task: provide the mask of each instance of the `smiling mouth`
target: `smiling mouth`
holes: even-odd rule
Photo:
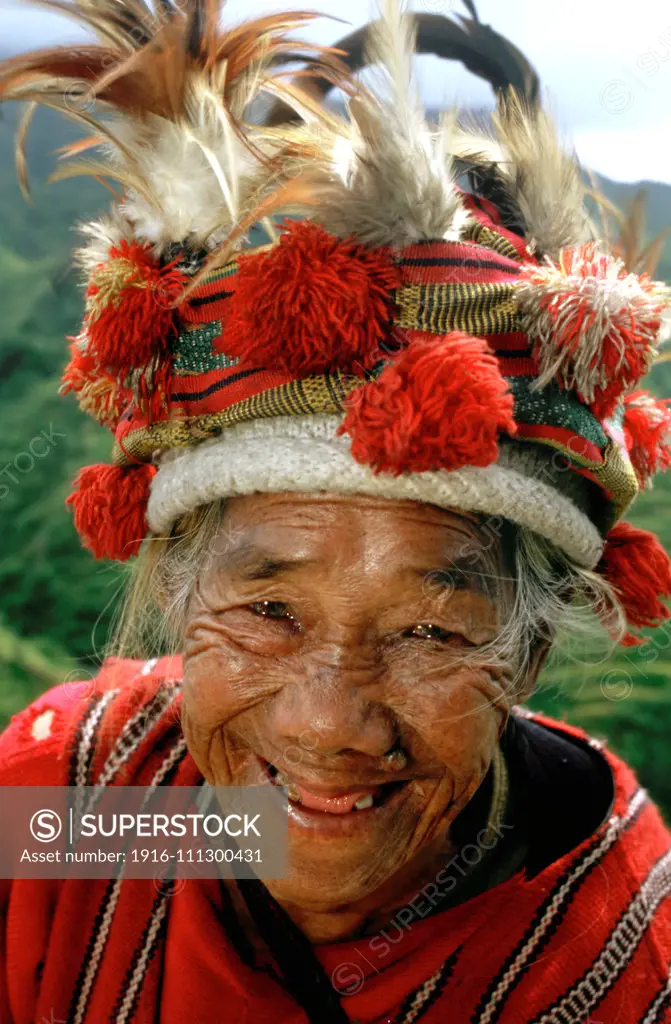
[[[396,780],[373,787],[352,787],[330,795],[315,792],[308,787],[291,779],[289,775],[267,761],[262,761],[265,772],[273,785],[286,789],[290,803],[305,810],[327,815],[341,816],[355,814],[364,814],[384,806],[407,784],[407,780]]]

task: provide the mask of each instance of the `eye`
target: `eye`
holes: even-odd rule
[[[270,619],[295,621],[294,617],[289,611],[288,607],[284,602],[268,600],[255,602],[250,605],[253,612],[258,615]]]
[[[444,642],[450,641],[455,635],[434,624],[425,624],[421,623],[414,626],[405,631],[404,635],[407,637]]]

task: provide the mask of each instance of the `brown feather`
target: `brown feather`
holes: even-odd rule
[[[668,238],[671,236],[671,226],[662,229],[646,246],[645,242],[646,224],[647,190],[639,189],[625,214],[613,205],[609,204],[611,211],[620,225],[620,234],[614,249],[615,254],[621,259],[628,272],[640,274],[644,273],[651,277],[654,275]]]
[[[55,152],[59,154],[59,159],[67,159],[81,154],[99,146],[105,141],[103,136],[92,136],[90,137],[75,141],[58,148]]]
[[[26,139],[34,115],[38,105],[34,102],[30,102],[23,112],[18,122],[16,134],[16,142],[15,157],[17,172],[17,176],[22,193],[27,200],[30,198],[30,188],[25,150]]]
[[[94,179],[111,193],[117,203],[123,202],[123,196],[116,192],[112,185],[102,177],[94,174]]]
[[[668,226],[660,232],[644,250],[640,253],[638,261],[640,273],[644,273],[651,277],[655,274],[659,262],[665,247],[668,238],[671,237],[671,226]]]
[[[55,179],[86,173],[119,181],[126,190],[123,206],[136,231],[161,249],[177,242],[198,246],[216,244],[232,232],[236,238],[244,177],[262,177],[265,166],[278,188],[282,188],[256,135],[249,105],[261,94],[280,95],[289,104],[317,119],[328,117],[310,95],[310,88],[281,81],[282,69],[292,61],[301,60],[306,76],[322,76],[332,85],[346,85],[349,73],[338,50],[290,38],[290,33],[319,16],[315,12],[297,11],[258,17],[226,30],[219,25],[224,0],[77,0],[38,0],[44,7],[70,15],[98,36],[100,45],[60,46],[24,54],[0,64],[0,100],[21,99],[59,109],[92,131],[89,137],[64,149]],[[25,142],[28,119],[17,142],[17,163],[21,184],[26,189]],[[72,159],[103,144],[103,157],[78,163]],[[112,122],[87,113],[88,104],[115,116]],[[269,189],[265,189],[263,211],[269,207]],[[253,214],[245,207],[245,219]]]
[[[626,267],[633,269],[636,264],[643,245],[645,233],[647,193],[646,189],[640,189],[636,194],[627,212],[616,247],[619,255]]]
[[[194,72],[211,73],[220,65],[225,66],[225,91],[256,62],[271,65],[286,54],[306,62],[314,74],[328,70],[330,81],[347,78],[347,69],[332,48],[285,40],[287,33],[318,16],[315,12],[295,12],[260,17],[223,33],[218,29],[219,0],[198,0],[178,9],[172,18],[160,21],[148,14],[143,23],[145,35],[153,28],[153,32],[140,47],[121,34],[115,5],[104,3],[91,8],[84,0],[72,4],[49,0],[42,0],[43,5],[69,13],[100,35],[117,39],[117,46],[62,46],[31,52],[6,60],[0,67],[0,100],[15,98],[29,89],[38,91],[44,78],[71,80],[88,86],[99,100],[137,115],[147,113],[174,118],[183,113],[184,88],[187,75]],[[121,7],[128,5],[135,11],[134,26],[144,5],[123,1]],[[121,53],[121,38],[127,44]],[[108,9],[113,13],[105,20]]]

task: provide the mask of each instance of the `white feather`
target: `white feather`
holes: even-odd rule
[[[498,137],[508,159],[503,166],[526,227],[526,238],[538,253],[557,259],[562,249],[578,245],[588,238],[588,219],[584,204],[585,189],[575,154],[566,149],[559,138],[553,119],[547,111],[537,108],[529,112],[513,93],[495,116]]]
[[[329,231],[339,236],[354,234],[367,245],[402,248],[420,240],[458,237],[468,218],[455,187],[452,160],[448,142],[452,121],[437,129],[426,122],[413,69],[415,35],[413,19],[398,0],[382,0],[379,21],[371,28],[368,46],[369,60],[378,65],[379,96],[365,90],[350,104],[351,127],[348,148],[339,139],[332,146],[331,185],[322,189],[318,207],[313,215]]]
[[[131,191],[122,204],[123,215],[133,223],[136,237],[154,246],[159,253],[173,242],[188,242],[195,246],[214,247],[237,223],[239,185],[231,186],[233,180],[251,176],[258,171],[258,164],[242,141],[236,138],[233,144],[219,121],[215,123],[206,119],[202,125],[177,124],[156,118],[145,125],[131,124],[122,127],[121,134],[126,145],[132,148],[147,185],[151,200]]]
[[[467,124],[453,132],[453,153],[457,158],[490,170],[494,167],[510,205],[525,226],[525,237],[531,250],[541,257],[548,256],[556,261],[562,249],[575,246],[587,240],[593,232],[584,205],[585,188],[576,156],[562,144],[552,117],[548,112],[538,107],[530,108],[512,91],[499,104],[490,129]]]
[[[77,226],[79,233],[84,236],[85,241],[74,253],[75,263],[82,271],[86,279],[98,264],[107,260],[111,248],[118,245],[122,240],[132,241],[134,234],[133,227],[122,215],[117,207],[113,206],[109,214],[105,215],[94,221],[83,223]]]
[[[418,84],[414,73],[413,62],[416,45],[416,25],[413,16],[407,12],[405,0],[379,0],[378,5],[380,20],[369,32],[366,49],[369,63],[377,66],[382,71],[387,88],[386,105],[389,122],[394,124],[394,130],[409,141],[420,132],[424,124],[424,113]]]

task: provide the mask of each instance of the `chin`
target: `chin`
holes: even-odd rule
[[[341,909],[358,904],[370,896],[404,866],[398,855],[398,847],[392,849],[390,844],[384,849],[362,851],[349,845],[347,841],[326,843],[297,841],[289,837],[289,872],[285,878],[265,881],[268,889],[281,902],[312,911]]]
[[[340,815],[325,814],[289,802],[289,843],[288,852],[289,874],[285,879],[274,880],[267,884],[276,897],[306,907],[340,907],[360,903],[405,869],[412,871],[412,862],[433,847],[433,839],[446,834],[449,808],[420,845],[417,840],[417,828],[422,819],[425,806],[425,795],[412,792],[414,788],[410,783],[391,790],[386,800],[369,808]]]

